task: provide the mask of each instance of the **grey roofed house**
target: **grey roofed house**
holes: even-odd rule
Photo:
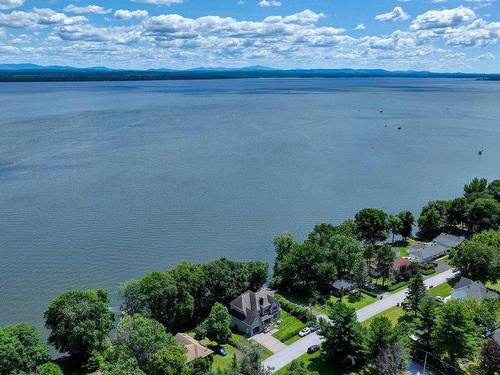
[[[494,292],[487,289],[482,282],[478,281],[474,281],[470,279],[465,277],[461,277],[459,281],[454,287],[451,293],[451,297],[454,299],[461,299],[469,297],[481,299],[481,300],[491,298],[498,298],[498,294]]]
[[[499,345],[500,343],[500,328],[494,331],[492,336],[493,340],[495,340]]]
[[[442,233],[437,237],[436,237],[431,244],[418,243],[410,246],[409,253],[411,259],[418,262],[426,263],[446,254],[447,251],[458,246],[467,239],[467,235],[463,232],[458,231],[455,233]]]
[[[280,304],[268,290],[261,290],[257,292],[248,291],[233,300],[230,304],[230,313],[232,317],[231,326],[248,336],[252,336],[259,333],[263,332],[266,327],[280,319]]]
[[[352,291],[356,286],[353,282],[345,279],[338,279],[331,285],[333,292],[339,294]]]

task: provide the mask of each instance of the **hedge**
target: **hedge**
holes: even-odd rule
[[[362,292],[374,298],[380,298],[380,295],[377,294],[368,290],[364,289],[362,289]]]
[[[436,273],[436,272],[435,268],[431,268],[427,269],[420,269],[419,272],[423,275],[430,275]]]
[[[275,299],[279,302],[282,309],[301,321],[301,322],[305,323],[312,320],[316,320],[315,316],[306,308],[291,302],[285,298],[280,295],[276,294]]]
[[[387,286],[387,290],[390,292],[394,291],[400,288],[409,284],[409,281],[403,281]]]

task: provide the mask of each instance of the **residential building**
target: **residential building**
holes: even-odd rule
[[[206,347],[190,336],[185,333],[177,333],[175,336],[176,343],[183,346],[187,348],[187,361],[188,363],[192,361],[197,358],[204,358],[209,356],[214,353],[212,350]]]
[[[280,304],[269,291],[263,290],[256,292],[248,291],[233,300],[230,304],[230,313],[232,317],[231,326],[241,332],[248,336],[252,336],[259,333],[263,332],[265,328],[276,322],[280,317]]]
[[[470,279],[465,277],[461,277],[459,281],[454,287],[451,293],[451,298],[456,299],[461,299],[469,297],[476,298],[481,300],[489,298],[498,298],[498,294],[492,291],[488,290],[482,282],[478,281],[474,281]]]
[[[407,279],[413,276],[418,272],[418,268],[417,267],[414,263],[407,259],[399,259],[395,261],[394,262],[392,268],[392,275],[397,279]]]
[[[458,246],[468,238],[467,234],[465,232],[457,231],[454,233],[442,233],[431,242],[433,243],[418,243],[410,246],[409,253],[411,260],[421,263],[428,263],[437,258],[446,255],[449,250]]]
[[[351,292],[355,289],[356,289],[356,285],[352,281],[344,279],[339,279],[332,283],[332,292],[336,295],[337,295],[341,296]]]

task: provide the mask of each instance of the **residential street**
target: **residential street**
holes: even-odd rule
[[[264,366],[269,367],[276,371],[282,368],[295,359],[307,352],[308,347],[315,344],[319,344],[323,341],[315,332],[297,341],[286,348],[266,359],[263,363]],[[383,299],[373,303],[357,311],[358,320],[362,322],[402,302],[405,298],[407,289],[391,295],[386,295]],[[458,274],[451,269],[426,279],[425,283],[426,287],[440,285]]]

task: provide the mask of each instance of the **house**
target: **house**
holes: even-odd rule
[[[351,292],[356,288],[356,284],[351,281],[344,279],[338,279],[331,285],[333,293],[341,296]]]
[[[397,279],[408,279],[413,276],[418,272],[417,266],[409,260],[407,259],[399,259],[395,261],[394,260],[392,267],[392,275]]]
[[[252,336],[259,333],[263,332],[265,328],[271,325],[280,319],[280,304],[269,291],[263,290],[256,292],[248,291],[233,300],[230,304],[230,313],[232,317],[231,326],[241,332],[248,336]]]
[[[491,298],[498,298],[498,294],[494,292],[487,289],[482,282],[478,281],[474,281],[465,277],[461,277],[459,281],[454,287],[451,293],[451,298],[456,299],[461,299],[469,297],[476,298],[481,300]]]
[[[499,345],[500,343],[500,328],[498,329],[493,332],[492,339],[496,341]]]
[[[425,243],[418,243],[410,246],[409,253],[411,260],[421,263],[428,263],[435,259],[445,255],[449,250],[458,246],[468,238],[467,234],[465,232],[457,231],[453,233],[442,233],[429,244]]]
[[[175,341],[180,345],[184,346],[187,350],[187,361],[188,363],[192,361],[197,358],[204,358],[209,356],[214,353],[212,350],[206,347],[190,336],[185,333],[177,333],[175,336]]]

